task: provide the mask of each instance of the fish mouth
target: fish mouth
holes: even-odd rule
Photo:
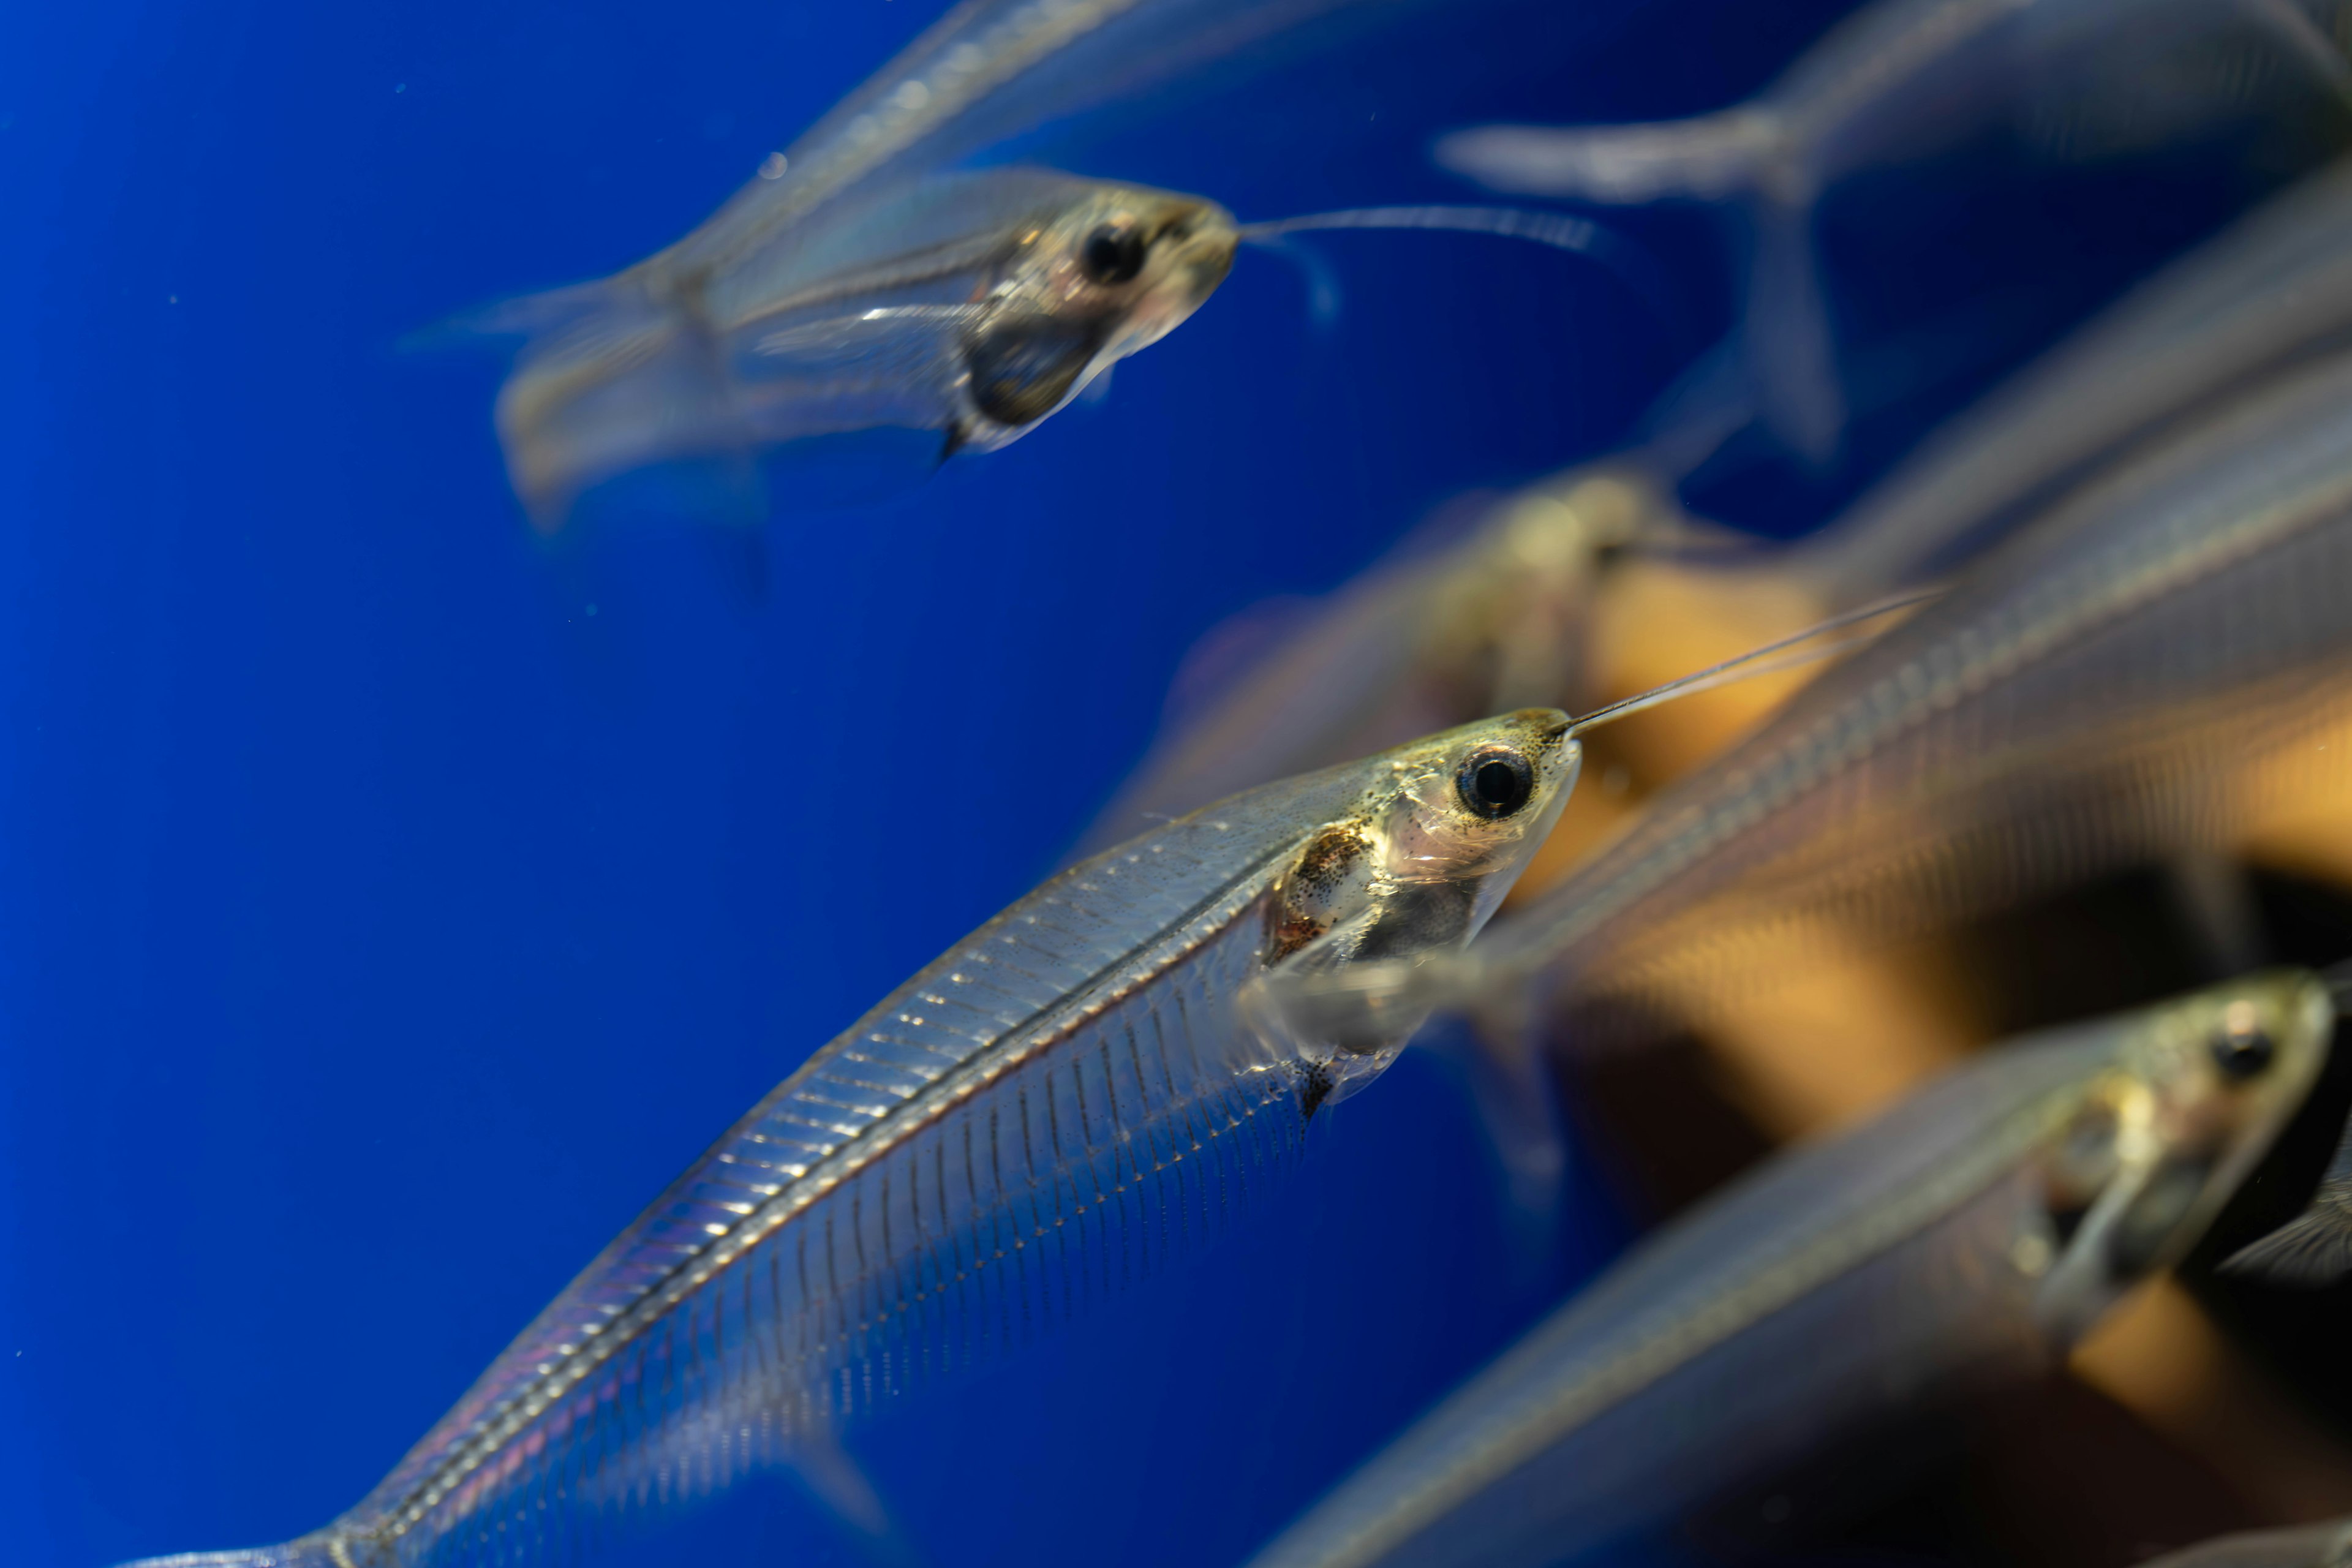
[[[1184,262],[1187,283],[1195,307],[1206,300],[1229,275],[1234,261],[1238,241],[1236,237],[1224,237],[1222,243],[1198,251]]]
[[[1170,269],[1171,277],[1180,279],[1189,294],[1191,306],[1196,308],[1227,278],[1234,264],[1241,237],[1237,223],[1229,213],[1214,203],[1203,202],[1185,205],[1169,214],[1154,237],[1178,252]]]

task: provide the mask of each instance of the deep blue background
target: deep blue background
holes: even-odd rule
[[[1148,742],[1169,676],[1192,638],[1251,601],[1339,583],[1444,500],[1605,449],[1727,319],[1728,264],[1705,214],[1628,218],[1682,315],[1664,321],[1579,260],[1457,236],[1338,236],[1323,243],[1348,291],[1338,324],[1311,330],[1295,272],[1253,255],[1193,323],[1122,369],[1111,398],[881,505],[773,528],[765,602],[748,599],[693,531],[641,531],[557,552],[535,544],[506,493],[486,417],[496,363],[397,353],[404,336],[486,300],[609,270],[674,237],[930,17],[926,0],[349,5],[87,2],[0,19],[0,1561],[86,1568],[142,1552],[283,1540],[353,1502],[566,1278],[720,1128],[879,994],[1046,872]],[[1441,1073],[1414,1059],[1339,1112],[1305,1177],[1201,1262],[851,1439],[937,1563],[1202,1564],[1237,1557],[1617,1242],[1616,1225],[1581,1176],[1557,1255],[1529,1265],[1507,1247],[1474,1132]],[[1840,7],[1836,5],[1486,5],[1037,144],[1074,168],[1213,194],[1246,216],[1462,194],[1421,161],[1432,132],[1481,117],[1619,118],[1712,108],[1760,84]],[[1885,267],[1886,202],[1830,215],[1854,340],[1962,346],[1905,357],[1851,464],[1827,476],[1736,459],[1709,481],[1717,509],[1762,527],[1801,527],[2000,365],[2245,199],[2242,178],[2190,166],[2015,190],[1999,212],[1913,185],[1905,266]],[[819,1561],[845,1551],[784,1485],[750,1489],[645,1559]]]

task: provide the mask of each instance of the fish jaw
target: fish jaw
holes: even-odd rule
[[[1238,1015],[1263,1044],[1298,1075],[1305,1110],[1344,1099],[1380,1076],[1436,1008],[1441,989],[1413,983],[1423,973],[1451,973],[1550,830],[1579,774],[1581,754],[1564,713],[1535,708],[1462,727],[1391,751],[1359,808],[1313,835],[1270,894],[1266,970],[1235,996]],[[1492,764],[1506,769],[1507,809],[1477,797],[1478,771]]]

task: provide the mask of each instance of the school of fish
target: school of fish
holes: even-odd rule
[[[1616,450],[1561,453],[1559,474],[1446,518],[1197,681],[1116,800],[1067,824],[1076,858],[818,1046],[583,1269],[364,1498],[287,1543],[140,1560],[185,1568],[388,1568],[591,1562],[761,1470],[791,1470],[877,1562],[900,1559],[886,1508],[842,1446],[875,1411],[1143,1289],[1235,1224],[1279,1223],[1288,1171],[1439,1016],[1472,1039],[1465,1079],[1519,1210],[1548,1215],[1575,1139],[1621,1164],[1652,1229],[1404,1429],[1379,1433],[1249,1561],[1255,1568],[1534,1567],[1656,1550],[1727,1561],[1839,1550],[1838,1530],[1949,1461],[1963,1416],[2072,1380],[2225,1477],[2237,1458],[2166,1401],[2168,1368],[2195,1353],[2274,1383],[2300,1352],[2207,1300],[2325,1292],[2352,1276],[2352,1058],[2332,1059],[2352,983],[2352,9],[2304,0],[1873,0],[1844,16],[1748,100],[1643,124],[1460,123],[1427,151],[1435,170],[1535,207],[1410,205],[1244,222],[1218,201],[990,155],[1036,127],[1281,47],[1343,51],[1402,0],[964,0],[681,239],[619,274],[488,309],[472,325],[519,343],[492,418],[530,524],[569,533],[608,480],[668,464],[730,471],[879,432],[914,436],[933,465],[1004,447],[1211,304],[1242,247],[1321,227],[1422,227],[1534,239],[1624,269],[1606,209],[1680,202],[1721,217],[1738,259],[1731,331]],[[2237,217],[2122,291],[1905,450],[1805,538],[1780,544],[1706,516],[1708,478],[1744,467],[1821,478],[1893,392],[1863,375],[1823,215],[1851,185],[1989,143],[2038,169],[2220,146],[2263,171]],[[2339,1479],[2342,1517],[2253,1506],[2213,1541],[2084,1533],[2121,1568],[2336,1568],[2352,1556],[2351,1406],[2315,1396],[2265,1439]],[[1644,1105],[1737,1122],[1756,1145],[1744,1171],[1643,1145]]]

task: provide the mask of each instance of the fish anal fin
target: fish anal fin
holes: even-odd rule
[[[830,1433],[820,1429],[796,1435],[786,1457],[787,1467],[806,1492],[856,1543],[876,1568],[923,1568],[927,1559],[902,1528],[871,1479]]]

